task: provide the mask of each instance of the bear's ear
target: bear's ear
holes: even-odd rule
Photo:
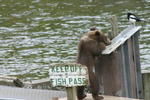
[[[99,31],[95,31],[95,35],[98,36],[100,35],[100,32]]]
[[[90,28],[90,32],[91,31],[99,30],[95,27]]]

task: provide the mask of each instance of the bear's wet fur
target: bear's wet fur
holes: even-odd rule
[[[99,85],[98,78],[95,72],[95,65],[97,57],[99,57],[100,56],[102,51],[106,48],[107,45],[111,44],[110,39],[102,33],[103,32],[95,28],[91,28],[89,32],[87,33],[82,37],[81,37],[80,41],[78,45],[78,56],[77,63],[79,63],[86,66],[88,68],[89,76],[90,87],[94,100],[101,100],[104,98],[101,96],[99,96]],[[78,87],[77,88],[77,96],[79,100],[81,100],[86,97],[86,94],[84,92],[85,86],[80,86]]]

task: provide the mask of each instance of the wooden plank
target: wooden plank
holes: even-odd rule
[[[140,26],[131,26],[129,27],[124,30],[112,40],[112,44],[107,46],[106,49],[101,53],[104,54],[109,54],[115,50],[128,39],[134,34],[142,27]]]
[[[131,86],[130,90],[132,99],[133,98],[137,98],[137,89],[136,91],[137,87],[137,77],[136,79],[137,75],[136,60],[133,58],[135,57],[134,52],[133,37],[133,36],[127,40],[128,44],[128,59],[127,59],[129,64],[128,68],[129,67],[128,73],[129,71],[130,75],[129,77],[130,79],[130,88]]]
[[[68,87],[66,88],[67,94],[67,100],[76,100],[77,99],[76,95],[77,97],[76,91],[76,87]]]
[[[121,47],[122,47],[121,54],[122,55],[121,58],[123,60],[119,61],[122,63],[120,67],[121,68],[122,68],[123,75],[123,79],[124,83],[123,81],[124,86],[123,90],[125,90],[123,94],[123,96],[135,98],[138,98],[137,93],[138,84],[137,81],[137,76],[136,63],[135,65],[136,61],[134,58],[135,57],[134,52],[134,48],[132,40],[133,40],[133,36],[127,40]]]
[[[49,79],[50,78],[42,78],[44,79],[34,80],[30,82],[24,82],[24,88],[29,88],[29,87],[33,89],[52,89]]]
[[[119,65],[121,66],[119,66],[121,70],[122,74],[121,78],[122,76],[122,86],[121,90],[122,92],[122,96],[127,97],[129,97],[129,93],[128,90],[129,92],[128,84],[128,80],[129,82],[127,75],[128,73],[126,71],[125,56],[124,51],[124,45],[121,45],[118,50],[119,54],[120,54],[119,57]]]
[[[124,70],[126,74],[127,75],[123,77],[126,77],[126,82],[128,83],[126,83],[128,91],[127,92],[128,96],[126,97],[132,97],[132,88],[133,88],[131,84],[132,79],[131,76],[132,78],[131,73],[130,66],[131,68],[130,62],[129,55],[130,57],[129,53],[130,55],[129,47],[130,49],[129,44],[129,40],[127,40],[123,45],[123,52],[122,53],[124,54],[124,58],[123,63],[124,61],[124,67],[123,65],[124,69]]]
[[[139,45],[139,38],[140,32],[138,31],[137,30],[136,35],[135,33],[132,37],[133,48],[134,56],[134,62],[136,63],[134,63],[136,67],[135,66],[136,70],[136,74],[137,74],[136,78],[136,82],[137,88],[136,87],[137,91],[137,97],[141,99],[143,98],[143,87],[142,80],[141,67],[140,60]]]
[[[142,70],[142,76],[143,80],[144,94],[144,100],[150,100],[150,71],[146,70]]]
[[[103,95],[104,99],[102,100],[143,100],[141,99],[135,99],[122,97],[110,96]],[[92,94],[88,94],[86,98],[82,100],[93,100],[92,96],[90,95]],[[61,98],[58,100],[67,100],[66,96],[65,98]]]
[[[0,98],[0,100],[23,100],[25,99],[21,99],[9,98]]]
[[[112,54],[108,55],[103,55],[97,59],[96,64],[96,74],[98,75],[99,81],[100,90],[99,90],[101,94],[107,95],[111,95],[122,96],[122,89],[121,87],[123,83],[122,80],[122,74],[120,64],[121,66],[120,62],[120,58],[118,56],[120,52],[113,52]]]
[[[134,58],[136,67],[137,77],[136,76],[137,79],[137,83],[136,81],[137,85],[137,97],[141,99],[143,98],[143,87],[142,80],[141,67],[140,60],[139,45],[139,37],[140,33],[138,30],[135,35],[134,33],[133,40],[133,44],[134,54]]]
[[[42,78],[44,79],[35,80],[28,82],[23,82],[24,85],[23,88],[27,88],[38,89],[51,89],[52,88],[49,81],[49,78]],[[7,76],[1,75],[0,78],[0,85],[9,86],[16,87],[13,81],[17,79],[17,77]]]
[[[0,75],[0,85],[15,86],[13,82],[13,80],[18,79],[15,77],[11,77],[4,75]]]
[[[60,97],[64,97],[68,96],[66,94],[66,92],[62,91],[48,90],[32,89],[28,89],[20,88],[12,87],[0,86],[0,98],[13,98],[17,99],[30,100],[52,100],[53,97],[57,97],[62,98]]]
[[[112,30],[111,34],[109,34],[109,38],[112,39],[116,36],[118,35],[118,24],[117,17],[113,15],[113,17],[112,15],[109,19],[110,24],[111,22]]]
[[[146,74],[150,73],[150,70],[142,70],[141,72],[142,74]]]

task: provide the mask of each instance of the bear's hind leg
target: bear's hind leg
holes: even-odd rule
[[[92,72],[90,68],[89,73],[90,73],[89,76],[90,82],[90,86],[93,98],[95,99],[93,100],[102,100],[103,98],[103,96],[99,96],[99,91],[100,87],[99,89],[99,83],[98,78],[93,70]]]
[[[81,100],[85,98],[86,96],[85,91],[84,93],[85,86],[78,86],[77,89],[77,94],[78,100]]]

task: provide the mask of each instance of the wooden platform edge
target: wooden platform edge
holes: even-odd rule
[[[40,88],[41,89],[48,89],[46,88],[51,87],[49,83],[50,83],[50,82],[49,78],[42,78],[44,79],[34,80],[30,82],[27,81],[27,82],[22,81],[21,79],[20,82],[21,80],[24,85],[22,88],[29,88],[36,89]],[[18,87],[16,86],[15,85],[13,81],[17,79],[17,77],[8,76],[4,75],[6,76],[3,75],[0,75],[0,85],[3,86],[7,86]]]
[[[134,99],[132,98],[120,97],[113,96],[101,95],[105,98],[102,100],[144,100],[142,99]],[[91,93],[90,95],[89,93],[85,99],[82,100],[93,100]],[[63,98],[59,98],[58,100],[67,100],[67,97]]]

